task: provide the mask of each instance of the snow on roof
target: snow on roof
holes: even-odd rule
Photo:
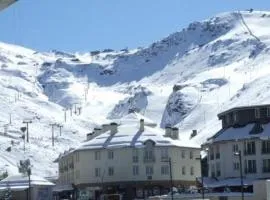
[[[270,104],[263,104],[261,105],[262,104],[258,105],[244,106],[234,107],[228,110],[226,110],[218,114],[218,117],[220,117],[224,115],[233,111],[240,110],[245,110],[249,109],[262,108],[270,107]]]
[[[263,129],[263,131],[261,133],[257,134],[250,134],[251,131],[255,125],[255,123],[251,123],[243,127],[235,128],[231,127],[221,132],[215,136],[211,138],[210,138],[208,142],[215,142],[233,140],[237,140],[254,138],[258,137],[261,139],[266,139],[270,138],[270,123],[266,124],[261,124],[261,126]]]
[[[11,188],[11,189],[13,188],[15,189],[21,187],[28,187],[29,181],[29,177],[22,174],[16,174],[18,175],[13,175],[9,176],[1,181],[0,182],[0,189],[2,188],[6,188],[7,186]],[[54,184],[43,178],[35,175],[30,175],[31,185],[42,185],[53,186]]]
[[[217,180],[212,178],[205,177],[203,178],[204,184],[204,186],[208,188],[226,187],[227,186],[240,186],[241,184],[241,179],[239,178],[230,178],[221,180]],[[245,178],[244,180],[243,178],[243,185],[253,185],[253,182],[257,179],[249,179]],[[201,178],[196,179],[200,182],[201,182]]]
[[[120,123],[123,124],[132,123],[136,123],[141,119],[145,120],[144,121],[144,124],[149,126],[157,126],[157,123],[156,123],[152,120],[136,112],[131,112],[133,113],[130,113],[122,118],[121,117]]]
[[[165,132],[161,129],[156,127],[155,128],[146,126],[144,126],[144,131],[140,131],[138,124],[127,124],[118,126],[118,131],[112,135],[110,131],[108,131],[90,140],[85,142],[79,147],[74,150],[96,149],[103,148],[110,148],[133,147],[139,147],[144,146],[144,142],[148,140],[152,140],[156,146],[175,146],[182,147],[199,148],[199,146],[191,141],[182,141],[180,136],[180,139],[173,139],[164,136]]]

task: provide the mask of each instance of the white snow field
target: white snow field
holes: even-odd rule
[[[148,47],[131,50],[125,49],[118,51],[114,51],[110,49],[81,53],[67,53],[55,50],[50,52],[38,52],[13,45],[0,43],[0,96],[1,100],[0,109],[0,171],[7,171],[12,174],[17,173],[19,160],[30,158],[34,174],[42,176],[52,176],[57,175],[57,164],[53,162],[59,154],[74,147],[79,147],[86,138],[86,134],[90,132],[96,126],[114,121],[125,123],[140,123],[127,116],[131,111],[137,113],[136,116],[143,116],[162,128],[168,125],[179,127],[181,143],[199,145],[220,129],[221,125],[217,118],[218,113],[235,106],[270,103],[270,28],[270,12],[265,11],[239,12],[224,13],[205,21],[192,23],[186,28],[152,44]],[[31,120],[29,127],[29,142],[24,145],[21,128],[24,120]],[[52,124],[63,124],[61,137],[59,127],[54,126],[55,143],[52,147]],[[198,130],[198,135],[190,139],[193,128]],[[66,122],[64,119],[66,109]],[[70,110],[72,106],[72,117]]]

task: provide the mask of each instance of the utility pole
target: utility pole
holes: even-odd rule
[[[27,143],[29,143],[29,125],[28,127],[29,123],[33,123],[32,122],[31,120],[24,120],[23,123],[26,124],[27,138]]]
[[[60,133],[60,137],[61,136],[63,125],[59,124],[58,125]]]
[[[168,163],[169,161],[170,172],[170,177],[171,191],[171,199],[173,200],[174,199],[173,194],[173,186],[172,173],[172,167],[171,158],[170,157]]]
[[[52,146],[54,146],[54,126],[58,125],[54,123],[55,124],[50,124],[50,125],[52,128]]]
[[[234,155],[237,156],[238,156],[239,160],[240,168],[240,172],[241,186],[241,199],[244,200],[244,192],[243,177],[242,162],[242,155],[241,151],[237,151],[239,152],[235,152]]]
[[[63,109],[64,113],[64,122],[66,122],[66,118],[67,116],[66,115],[67,109],[65,108]]]
[[[12,124],[11,113],[9,113],[9,124]]]

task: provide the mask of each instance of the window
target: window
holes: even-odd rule
[[[139,175],[139,166],[135,165],[134,167],[133,165],[133,175],[136,176],[134,175]]]
[[[168,155],[168,148],[162,148],[161,151],[161,160],[168,160],[169,156]]]
[[[264,159],[263,162],[263,172],[265,173],[269,173],[270,171],[270,159]]]
[[[113,167],[109,167],[108,170],[108,176],[113,176],[114,174],[114,168]]]
[[[270,153],[270,140],[268,141],[262,141],[262,152],[263,154]]]
[[[190,159],[193,159],[193,151],[190,151]]]
[[[211,164],[211,177],[215,177],[215,165],[213,164]]]
[[[114,157],[114,153],[111,149],[109,152],[108,150],[108,159],[112,160]]]
[[[169,166],[165,165],[163,166],[161,166],[161,174],[164,175],[168,175],[169,173]]]
[[[245,173],[248,173],[246,174],[251,173],[256,173],[257,169],[256,171],[256,160],[245,160]]]
[[[216,159],[219,159],[220,157],[220,149],[218,144],[216,147],[216,153],[215,151],[216,155]]]
[[[132,158],[134,163],[138,163],[139,154],[138,149],[133,149],[133,157]]]
[[[238,152],[239,152],[238,144],[233,144],[233,153]]]
[[[221,174],[220,163],[216,163],[216,175],[218,178]]]
[[[267,107],[267,117],[270,117],[270,107]]]
[[[182,159],[186,158],[185,157],[185,150],[182,150],[181,155]]]
[[[100,160],[101,158],[100,151],[96,151],[95,154],[95,160]]]
[[[100,177],[101,173],[100,175],[100,168],[95,168],[95,177]]]
[[[214,160],[214,148],[212,147],[210,147],[209,152],[210,156],[210,160]]]
[[[233,116],[234,123],[238,121],[238,115],[236,111],[235,113],[234,111]]]
[[[194,167],[191,167],[190,170],[190,175],[194,175]]]
[[[260,110],[261,109],[257,108],[255,110],[255,118],[258,118],[256,119],[260,118]]]
[[[233,165],[233,169],[235,170],[239,170],[240,169],[240,165],[239,162],[234,162]]]
[[[226,116],[226,122],[229,126],[230,122],[230,115],[228,113]]]
[[[182,169],[182,175],[185,175],[186,174],[185,170],[185,166],[183,166]]]
[[[252,155],[256,154],[256,152],[255,141],[248,141],[246,142],[245,143],[245,155]]]
[[[147,149],[145,149],[145,150],[144,154],[145,152],[144,157],[144,161],[148,162],[152,161],[151,162],[155,160],[153,153],[153,150]]]
[[[146,166],[146,175],[152,175],[154,173],[153,166]]]

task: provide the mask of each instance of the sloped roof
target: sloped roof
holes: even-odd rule
[[[79,147],[74,151],[79,150],[91,149],[110,148],[135,147],[139,147],[144,146],[144,142],[148,140],[152,140],[156,146],[173,146],[184,147],[199,148],[199,145],[195,144],[191,141],[182,141],[180,135],[180,139],[175,140],[164,136],[165,132],[161,129],[156,127],[155,128],[146,126],[144,126],[144,131],[139,131],[139,124],[133,124],[127,124],[118,126],[118,130],[117,133],[113,134],[109,131],[106,132],[90,140],[85,142]]]
[[[250,123],[252,124],[247,124],[246,126],[235,128],[231,127],[221,132],[213,137],[209,139],[207,143],[226,141],[230,141],[235,140],[233,141],[239,140],[255,138],[266,139],[270,139],[270,123],[266,124],[261,124],[261,126],[263,129],[264,130],[260,133],[256,134],[250,134],[251,131],[255,125],[255,123]]]
[[[0,0],[0,11],[6,8],[17,1],[19,0]]]
[[[8,188],[16,190],[25,189],[29,187],[29,177],[22,174],[16,174],[18,175],[13,175],[9,176],[1,181],[0,182],[0,190],[4,190]],[[30,178],[30,182],[32,186],[34,185],[53,186],[54,184],[43,178],[35,175],[31,175]]]

